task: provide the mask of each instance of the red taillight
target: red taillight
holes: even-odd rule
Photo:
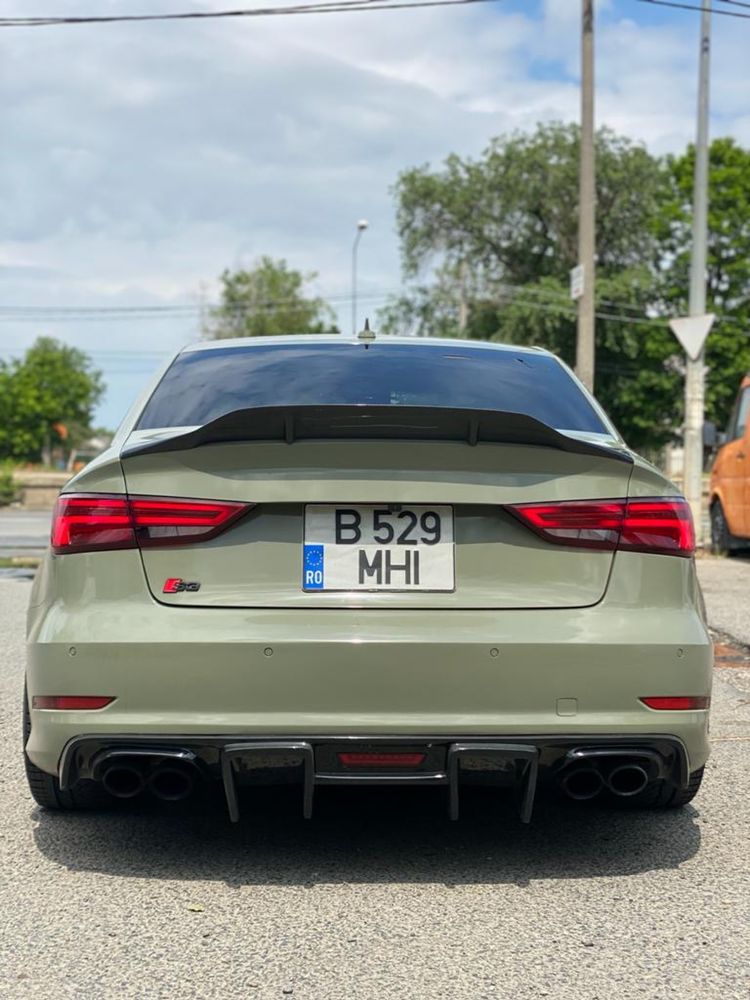
[[[37,709],[68,710],[91,710],[104,708],[115,700],[113,696],[81,696],[63,695],[53,696],[35,695],[32,699],[32,708]]]
[[[419,752],[341,752],[337,754],[340,764],[350,767],[416,767],[422,764],[426,755]]]
[[[616,548],[623,522],[625,501],[615,500],[611,501],[578,501],[553,503],[513,505],[507,508],[544,539],[560,544],[601,549],[612,549]]]
[[[197,541],[204,541],[216,536],[252,506],[237,502],[192,500],[188,501],[142,497],[132,497],[129,501],[138,544],[142,546],[159,546],[173,544],[187,544]]]
[[[69,553],[107,549],[135,548],[135,539],[127,500],[123,497],[71,495],[60,495],[57,501],[53,517],[51,540],[52,550],[56,553]]]
[[[682,497],[667,497],[629,500],[575,501],[513,505],[506,508],[544,539],[557,544],[601,550],[619,549],[684,556],[692,555],[695,547],[693,526],[690,508]]]
[[[52,550],[57,554],[191,543],[212,538],[243,514],[252,505],[225,501],[181,500],[162,498],[69,494],[58,497],[53,518],[51,541]]]
[[[694,527],[690,507],[683,498],[659,498],[628,500],[626,517],[623,526],[619,547],[637,551],[690,556],[694,553],[695,547]]]
[[[710,696],[650,696],[639,699],[648,707],[657,710],[675,711],[696,710],[704,710],[709,708],[710,702]]]

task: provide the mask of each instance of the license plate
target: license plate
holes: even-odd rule
[[[303,557],[303,591],[451,591],[455,590],[453,511],[451,506],[384,505],[309,505],[305,507]]]

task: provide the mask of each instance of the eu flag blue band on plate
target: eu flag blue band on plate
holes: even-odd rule
[[[305,544],[303,556],[303,590],[316,590],[323,589],[324,585],[324,545],[320,544]]]

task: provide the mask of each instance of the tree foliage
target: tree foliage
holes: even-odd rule
[[[417,273],[431,255],[441,250],[448,263],[470,262],[475,278],[499,280],[518,286],[551,276],[567,283],[569,270],[577,263],[579,132],[574,125],[540,125],[532,135],[518,134],[494,139],[479,161],[463,160],[453,154],[436,173],[426,166],[404,172],[397,183],[397,222],[407,276]],[[643,260],[644,236],[648,241],[650,212],[662,180],[658,163],[640,146],[603,128],[597,135],[597,247],[599,266],[605,272],[639,264]]]
[[[210,312],[205,332],[212,339],[335,332],[334,313],[322,298],[305,294],[305,286],[316,277],[315,273],[304,274],[288,267],[286,261],[262,256],[251,270],[225,271],[221,277],[221,303]]]
[[[750,150],[743,149],[732,138],[719,138],[712,143],[709,156],[709,207],[707,269],[707,311],[716,313],[717,321],[707,340],[706,359],[708,370],[706,401],[707,417],[723,427],[726,423],[742,376],[750,370]],[[667,157],[669,188],[656,220],[661,252],[663,309],[670,315],[685,315],[687,308],[691,241],[692,193],[695,152],[692,145],[683,155]]]
[[[542,345],[561,355],[571,365],[575,360],[576,312],[569,296],[569,271],[577,262],[579,131],[574,125],[540,125],[533,134],[496,138],[477,161],[450,156],[438,171],[425,166],[403,172],[396,185],[397,219],[405,275],[415,283],[411,293],[390,303],[380,314],[381,329]],[[604,128],[597,133],[597,395],[631,444],[653,450],[673,438],[683,416],[682,354],[665,318],[684,313],[689,254],[693,153],[660,161],[639,145]],[[749,289],[750,155],[728,140],[718,140],[711,149],[711,240],[709,258],[710,301],[722,320],[709,342],[708,415],[723,423],[745,362],[746,302]]]
[[[52,445],[64,443],[68,448],[88,435],[93,411],[104,390],[101,373],[94,369],[86,353],[50,338],[39,338],[21,359],[0,363],[0,457],[17,461],[38,461]]]

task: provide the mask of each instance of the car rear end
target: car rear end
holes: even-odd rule
[[[125,798],[147,787],[161,798],[179,798],[198,782],[222,782],[235,819],[240,785],[279,780],[298,781],[305,814],[311,813],[315,787],[322,784],[403,783],[446,786],[453,816],[467,781],[517,786],[523,818],[528,819],[537,785],[554,783],[576,799],[608,794],[621,800],[677,802],[706,761],[711,654],[692,557],[692,530],[686,505],[669,481],[625,448],[598,408],[565,368],[544,352],[440,341],[360,343],[317,338],[205,347],[180,354],[146,403],[119,434],[114,448],[70,483],[58,504],[50,552],[35,583],[29,617],[29,764],[57,782],[57,799],[92,781]]]

